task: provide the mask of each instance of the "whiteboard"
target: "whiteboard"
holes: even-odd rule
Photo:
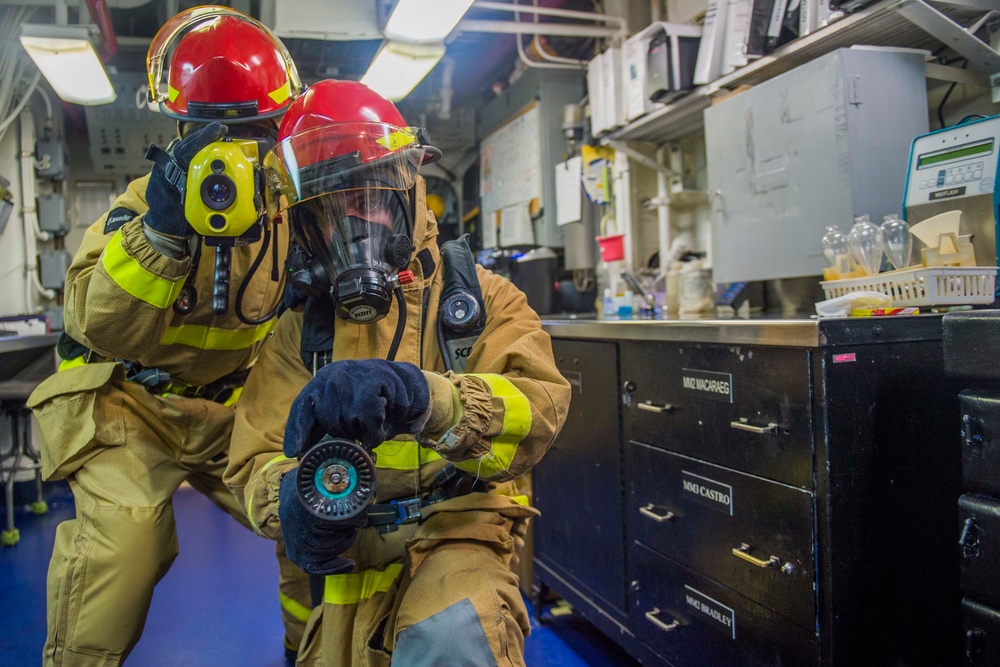
[[[526,204],[536,198],[540,209],[542,204],[541,142],[539,124],[540,113],[537,103],[532,103],[507,123],[483,139],[480,148],[481,167],[480,174],[480,189],[482,216],[483,222],[493,220],[497,211],[519,204]]]

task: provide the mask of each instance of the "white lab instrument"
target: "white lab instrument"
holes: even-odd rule
[[[997,231],[1000,201],[1000,186],[998,182],[998,156],[1000,152],[1000,116],[994,116],[917,136],[912,143],[903,202],[903,215],[920,242],[928,243],[917,234],[917,224],[949,211],[960,212],[958,229],[953,232],[956,237],[971,236],[976,261],[979,266],[997,266],[1000,253],[1000,235]]]

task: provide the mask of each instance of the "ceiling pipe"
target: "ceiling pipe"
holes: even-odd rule
[[[86,0],[86,2],[91,19],[98,27],[101,37],[99,55],[103,63],[109,63],[118,52],[118,45],[111,18],[110,11],[106,0]]]

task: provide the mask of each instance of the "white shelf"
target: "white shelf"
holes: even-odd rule
[[[647,142],[659,145],[696,134],[704,130],[703,111],[710,105],[713,96],[744,84],[756,85],[837,49],[857,45],[891,46],[934,49],[942,43],[903,16],[898,9],[913,4],[914,0],[883,0],[802,38],[797,39],[727,75],[700,87],[673,103],[660,108],[625,126],[606,134],[603,138],[631,142]],[[936,10],[958,25],[968,24],[983,14],[983,9],[948,7]]]

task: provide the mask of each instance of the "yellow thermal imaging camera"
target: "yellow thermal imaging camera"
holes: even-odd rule
[[[205,237],[242,237],[260,220],[264,212],[260,168],[262,148],[258,140],[227,137],[210,144],[196,154],[189,165],[184,199],[185,217],[196,233]]]

